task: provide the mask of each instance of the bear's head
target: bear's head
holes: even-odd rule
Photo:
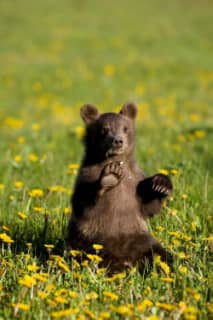
[[[84,141],[86,149],[86,156],[90,158],[90,159],[94,158],[94,161],[102,161],[110,157],[121,155],[127,156],[133,152],[134,146],[134,121],[136,117],[137,113],[137,106],[133,103],[130,102],[125,104],[122,108],[119,113],[106,113],[100,114],[95,106],[88,104],[83,106],[80,112],[81,116],[85,123],[86,127],[86,132]]]

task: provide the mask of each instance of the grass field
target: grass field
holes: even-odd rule
[[[36,1],[18,0],[14,2],[2,0],[0,6],[0,128],[1,136],[0,191],[0,319],[114,319],[178,320],[213,319],[213,303],[211,299],[212,277],[210,256],[213,251],[212,206],[213,202],[211,170],[213,162],[212,145],[213,63],[213,41],[212,36],[213,2],[205,0],[201,1],[159,0],[140,1],[56,0]],[[82,104],[90,102],[96,104],[103,111],[118,110],[126,100],[134,100],[138,105],[136,156],[145,173],[150,175],[160,170],[171,175],[174,185],[174,193],[161,214],[150,222],[150,230],[174,255],[174,273],[158,261],[152,273],[145,279],[134,269],[128,274],[119,274],[113,277],[106,276],[104,269],[98,269],[95,257],[81,266],[74,262],[71,266],[64,242],[70,210],[69,204],[77,169],[82,156],[82,122],[79,115],[79,109]]]

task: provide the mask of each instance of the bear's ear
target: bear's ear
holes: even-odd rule
[[[80,114],[82,118],[86,124],[87,125],[91,124],[93,122],[99,118],[99,113],[96,107],[90,104],[87,104],[83,106],[80,111]]]
[[[121,114],[133,120],[136,118],[137,114],[137,106],[132,102],[126,102],[128,103],[124,104],[120,112],[120,114]]]

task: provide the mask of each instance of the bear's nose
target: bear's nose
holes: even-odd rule
[[[113,141],[113,146],[116,147],[122,147],[123,143],[123,139],[122,138],[118,136],[119,137],[115,137]]]

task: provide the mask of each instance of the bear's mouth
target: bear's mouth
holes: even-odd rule
[[[124,151],[123,148],[111,148],[107,150],[106,155],[107,158],[110,157],[123,154]]]

